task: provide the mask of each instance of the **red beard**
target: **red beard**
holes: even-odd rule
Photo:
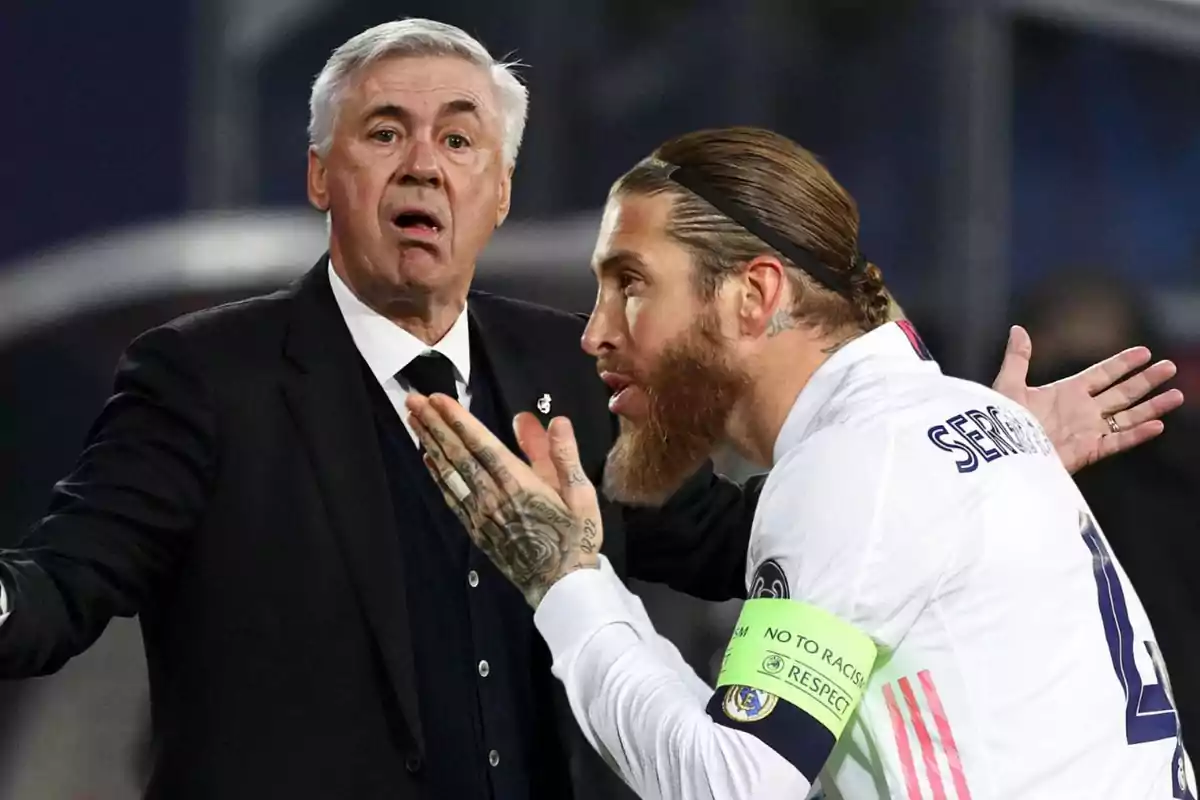
[[[652,373],[637,383],[649,399],[646,419],[635,422],[620,418],[620,434],[607,459],[602,489],[610,499],[630,505],[660,506],[699,468],[725,436],[727,420],[735,405],[746,391],[748,379],[744,372],[730,365],[717,326],[711,316],[705,316],[691,329],[666,348]]]

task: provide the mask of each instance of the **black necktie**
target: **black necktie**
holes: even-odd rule
[[[454,368],[453,364],[441,353],[430,351],[417,357],[399,372],[414,390],[428,397],[435,393],[445,394],[453,399],[458,399]]]

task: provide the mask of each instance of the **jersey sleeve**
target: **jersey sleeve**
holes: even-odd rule
[[[806,797],[812,782],[785,759],[756,737],[718,725],[704,711],[712,691],[687,665],[672,644],[654,631],[639,602],[621,583],[602,556],[600,570],[579,570],[563,578],[550,589],[535,613],[535,622],[553,656],[553,671],[565,686],[571,710],[590,744],[640,797],[674,800],[752,800],[771,797]]]
[[[783,457],[775,467],[761,498],[748,564],[748,599],[730,642],[708,711],[715,722],[758,738],[808,776],[816,777],[853,715],[875,665],[903,639],[940,584],[950,540],[938,522],[936,491],[923,489],[919,477],[923,453],[907,446],[886,423],[860,428],[834,426],[820,431]]]

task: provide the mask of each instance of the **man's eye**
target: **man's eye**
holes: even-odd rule
[[[453,149],[461,149],[470,145],[469,140],[464,136],[460,134],[449,134],[446,138],[446,143]]]
[[[389,144],[395,141],[396,137],[395,131],[388,129],[381,129],[372,134],[372,138],[382,143]]]
[[[634,291],[641,288],[643,282],[640,276],[630,273],[622,273],[619,277],[619,285],[621,290],[625,292]]]

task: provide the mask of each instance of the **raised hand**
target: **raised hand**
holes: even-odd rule
[[[1011,331],[1002,365],[993,385],[994,389],[1029,409],[1039,420],[1067,469],[1073,473],[1099,460],[1143,444],[1163,432],[1164,424],[1160,418],[1179,407],[1185,398],[1179,390],[1173,389],[1142,400],[1176,374],[1176,365],[1169,361],[1160,361],[1133,375],[1129,374],[1150,362],[1151,354],[1145,346],[1127,349],[1077,374],[1041,387],[1026,386],[1033,342],[1021,326],[1014,326]]]
[[[425,465],[474,542],[518,589],[535,609],[555,581],[579,568],[596,568],[603,535],[597,493],[582,468],[570,421],[565,418],[552,419],[548,433],[532,415],[522,414],[513,422],[518,441],[531,463],[527,465],[456,401],[442,394],[427,398],[413,393],[407,401],[411,423],[425,449]]]

